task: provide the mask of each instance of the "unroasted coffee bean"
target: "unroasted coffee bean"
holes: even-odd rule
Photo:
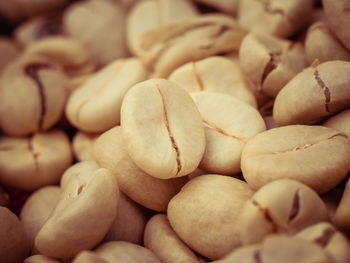
[[[94,247],[101,241],[108,231],[112,224],[116,216],[119,193],[117,182],[111,172],[104,168],[93,169],[89,174],[82,173],[73,175],[62,190],[61,198],[56,207],[35,238],[35,247],[43,254],[56,258],[66,258],[73,257],[82,250],[90,249]],[[100,219],[103,214],[103,220]]]
[[[348,88],[350,84],[350,62],[342,61],[329,61],[318,65],[309,67],[298,74],[284,86],[276,98],[274,105],[273,114],[276,123],[280,126],[295,124],[311,124],[316,123],[350,106],[350,89]]]
[[[162,263],[155,255],[152,251],[148,249],[138,245],[132,243],[121,241],[113,241],[100,245],[95,251],[99,256],[105,260],[110,263],[116,262],[125,263]]]
[[[206,147],[204,155],[198,167],[211,173],[228,174],[240,173],[241,169],[240,165],[242,149],[246,143],[250,138],[266,129],[262,118],[258,111],[249,105],[231,96],[219,93],[203,91],[190,94],[195,102],[201,115],[203,123],[205,127]]]
[[[241,245],[240,229],[241,227],[241,214],[245,203],[254,193],[245,182],[231,177],[219,175],[202,175],[189,181],[181,190],[169,203],[167,213],[170,224],[179,237],[191,248],[200,254],[213,260],[218,259],[224,256],[234,249]]]
[[[323,124],[324,126],[338,130],[344,133],[350,138],[350,109],[347,109],[337,114],[330,118],[324,123]]]
[[[53,130],[45,133],[39,133],[27,138],[0,136],[0,182],[6,185],[26,190],[34,190],[42,186],[58,183],[63,172],[72,164],[72,153],[68,136],[63,132],[59,130]]]
[[[183,177],[165,180],[153,177],[143,171],[135,164],[127,153],[125,144],[120,126],[116,126],[100,136],[94,144],[94,155],[97,162],[101,167],[104,167],[112,171],[117,179],[120,190],[133,200],[138,203],[150,209],[157,211],[166,211],[170,199],[176,194],[179,189],[187,180]]]
[[[0,258],[2,262],[11,263],[22,263],[29,253],[29,243],[26,236],[24,229],[22,225],[16,216],[11,211],[4,207],[0,206],[0,245]]]
[[[244,245],[261,242],[268,234],[276,233],[295,234],[304,228],[319,222],[328,220],[328,212],[326,207],[321,198],[312,189],[297,181],[286,179],[282,179],[269,183],[258,190],[245,205],[242,214],[241,232],[242,241]]]
[[[350,52],[342,44],[330,30],[325,23],[321,22],[317,22],[309,27],[305,41],[305,50],[307,59],[310,64],[314,62],[317,58],[321,63],[324,62],[334,60],[343,60],[350,61]]]
[[[117,211],[117,215],[112,225],[104,239],[104,242],[113,241],[125,241],[137,244],[142,244],[145,227],[146,223],[147,223],[146,210],[142,207],[130,199],[124,194],[121,191],[120,194]]]
[[[108,65],[88,79],[82,86],[75,89],[70,96],[67,103],[66,112],[67,117],[73,125],[81,130],[88,132],[103,132],[111,128],[120,123],[120,110],[124,96],[133,85],[146,79],[147,73],[143,65],[139,59],[133,58],[116,60]]]
[[[9,38],[4,37],[0,37],[0,58],[1,56],[0,65],[0,73],[4,70],[7,65],[17,57],[19,53],[19,49],[15,43]]]
[[[302,44],[274,37],[266,34],[250,33],[243,40],[239,52],[239,59],[240,65],[243,71],[254,84],[255,92],[272,97],[276,97],[276,96],[283,86],[306,66],[306,61]]]
[[[40,230],[55,208],[60,199],[61,189],[57,186],[47,186],[39,189],[32,194],[30,196],[26,201],[21,209],[20,218],[25,230],[28,240],[29,240],[32,253],[38,252],[34,245],[34,241],[36,236]]]
[[[67,79],[60,66],[52,62],[45,58],[37,56],[25,56],[14,61],[9,65],[3,73],[0,79],[0,109],[1,127],[5,133],[18,136],[27,135],[34,132],[47,130],[55,124],[61,117],[66,99],[67,93],[66,87]]]
[[[98,257],[97,253],[90,251],[85,251],[87,250],[80,252],[74,259],[72,262],[73,263],[109,263],[109,262],[105,260],[99,256]]]
[[[144,235],[144,245],[156,254],[160,258],[163,263],[199,263],[199,259],[192,250],[188,248],[186,244],[180,239],[171,227],[169,222],[167,216],[163,214],[159,214],[152,217],[147,223]]]
[[[324,248],[324,249],[330,256],[334,260],[331,262],[338,263],[346,263],[350,261],[350,244],[345,235],[335,229],[334,226],[329,223],[318,223],[307,228],[296,234],[296,237],[301,238],[313,242],[318,245]]]
[[[149,0],[147,1],[139,1],[133,6],[128,15],[126,23],[127,23],[127,29],[126,33],[128,46],[131,52],[135,55],[142,55],[141,40],[143,34],[150,30],[170,23],[184,20],[196,16],[198,12],[195,6],[188,0],[179,0],[175,1],[171,0]]]
[[[239,22],[241,26],[251,31],[255,32],[271,34],[280,37],[288,37],[303,27],[306,23],[308,18],[312,13],[313,1],[309,0],[284,1],[274,0],[246,0],[240,2],[238,13]]]
[[[125,41],[125,27],[124,14],[120,7],[107,0],[93,1],[95,0],[87,0],[74,3],[65,10],[63,17],[63,27],[65,32],[82,43],[89,51],[94,61],[100,65],[104,65],[118,58],[126,56],[127,53]]]
[[[261,133],[250,139],[243,149],[241,163],[243,175],[247,182],[253,189],[257,189],[270,182],[279,179],[287,178],[299,181],[309,186],[319,193],[324,193],[333,188],[344,179],[350,169],[350,141],[347,136],[340,132],[326,127],[320,126],[290,125],[269,130]]]
[[[223,15],[205,15],[194,18],[184,21],[167,25],[151,30],[144,34],[141,44],[143,54],[141,57],[146,64],[153,68],[153,77],[168,77],[170,73],[180,66],[191,61],[196,61],[214,55],[225,53],[232,51],[238,50],[241,42],[246,33],[243,29],[239,27],[236,21],[231,17]]]
[[[53,258],[48,257],[44,255],[34,255],[27,258],[22,262],[25,263],[61,263],[61,261],[53,259]]]
[[[348,11],[349,8],[349,4],[348,0],[340,0],[336,1],[328,0],[322,0],[323,7],[329,21],[333,30],[337,36],[347,48],[349,51],[350,49],[350,33],[349,31],[350,15]]]
[[[161,179],[165,179],[183,176],[188,174],[196,169],[204,153],[205,147],[205,137],[201,117],[195,104],[189,94],[174,82],[161,79],[151,79],[137,84],[131,88],[124,98],[121,110],[121,125],[126,148],[132,160],[144,171],[153,176]]]
[[[217,56],[212,56],[196,62],[190,62],[178,68],[170,75],[168,79],[175,82],[185,89],[189,92],[204,91],[209,91],[222,93],[230,95],[247,103],[254,107],[257,107],[257,103],[253,93],[249,84],[243,73],[237,64],[225,58]]]
[[[72,146],[75,158],[79,161],[92,161],[94,160],[93,151],[93,145],[95,141],[96,141],[100,134],[90,134],[79,131],[74,135],[72,142]]]

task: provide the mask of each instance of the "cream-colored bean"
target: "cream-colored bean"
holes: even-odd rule
[[[246,0],[240,2],[238,13],[238,20],[241,26],[253,32],[265,33],[281,37],[289,37],[299,30],[307,23],[308,19],[312,12],[313,4],[313,0],[298,0],[292,1],[270,0],[269,1],[263,0]]]
[[[191,95],[195,102],[201,115],[203,123],[205,127],[206,147],[204,155],[198,167],[210,173],[227,174],[233,174],[241,172],[240,163],[242,150],[245,144],[250,138],[266,129],[264,122],[258,111],[249,105],[231,96],[219,93],[203,91],[204,92],[194,92]]]
[[[265,185],[258,190],[245,205],[241,217],[241,237],[244,245],[256,243],[260,242],[268,235],[275,233],[293,234],[298,232],[304,228],[319,222],[329,220],[327,208],[320,197],[309,187],[297,181],[286,179],[280,179]]]
[[[188,63],[178,68],[170,75],[168,79],[175,82],[185,89],[189,92],[206,91],[217,92],[230,95],[247,103],[256,108],[257,104],[256,100],[249,84],[246,78],[238,65],[230,60],[219,56],[212,56],[214,57],[209,57],[202,60]]]
[[[67,102],[66,109],[66,115],[72,125],[86,132],[103,132],[111,128],[120,123],[120,112],[122,103],[124,96],[133,85],[146,79],[147,74],[146,70],[140,60],[136,58],[129,58],[127,59],[119,59],[107,65],[91,77],[80,87],[74,89]]]
[[[276,96],[286,83],[302,70],[307,65],[302,44],[297,42],[293,42],[275,37],[270,35],[258,33],[249,33],[243,40],[239,52],[239,57],[240,65],[243,71],[252,82],[256,93],[260,93],[272,97],[276,97]]]
[[[34,245],[34,241],[36,236],[51,214],[55,208],[61,197],[61,189],[57,186],[47,186],[39,189],[33,193],[29,197],[24,204],[21,210],[20,217],[21,223],[23,224],[28,240],[29,240],[32,253],[33,254],[38,252]]]
[[[285,85],[276,97],[274,105],[273,114],[276,123],[280,126],[295,124],[311,124],[316,123],[349,107],[350,105],[350,90],[348,87],[350,84],[350,62],[337,60],[325,62],[318,65],[309,67],[298,74]]]
[[[117,179],[120,190],[133,200],[138,203],[150,209],[157,211],[166,211],[170,199],[177,193],[178,189],[177,185],[186,183],[183,177],[165,180],[153,177],[141,170],[130,158],[125,148],[125,144],[120,126],[116,126],[100,136],[94,144],[94,155],[98,164],[112,171]]]
[[[101,134],[90,134],[79,131],[74,135],[72,142],[72,146],[75,158],[79,161],[92,161],[94,160],[93,151],[93,145],[94,143],[100,135]]]
[[[113,241],[100,245],[95,251],[99,256],[105,260],[110,263],[116,262],[121,263],[161,263],[161,262],[152,251],[148,249],[138,245],[132,243],[121,241]]]
[[[309,27],[306,37],[305,42],[305,49],[306,57],[309,63],[313,63],[317,59],[320,63],[333,60],[343,60],[350,61],[350,52],[342,44],[330,30],[325,23],[321,22],[317,22]]]
[[[27,258],[22,262],[25,263],[61,263],[61,261],[48,257],[44,255],[34,255]]]
[[[162,214],[157,214],[150,219],[147,224],[144,235],[144,243],[145,247],[149,249],[155,253],[163,263],[199,263],[199,259],[195,254],[177,235],[171,227],[171,226],[166,215]]]
[[[350,15],[348,11],[349,6],[349,2],[346,0],[340,0],[336,1],[328,0],[322,0],[323,7],[329,21],[333,30],[337,36],[347,48],[349,51],[350,49],[350,34],[348,26],[349,26],[350,20]]]
[[[121,113],[121,126],[126,148],[132,160],[143,170],[152,176],[162,179],[167,179],[186,175],[196,169],[204,153],[205,147],[205,136],[200,114],[195,104],[189,94],[174,82],[162,79],[151,79],[146,81],[139,83],[132,87],[125,96],[122,104]]]
[[[97,255],[97,253],[90,251],[82,251],[76,256],[72,262],[73,263],[108,263],[108,261],[104,260],[104,259]]]
[[[119,194],[118,186],[115,178],[110,171],[104,168],[100,168],[92,171],[91,176],[85,176],[85,174],[76,174],[68,182],[62,193],[61,198],[56,207],[35,238],[35,247],[43,254],[56,258],[66,258],[73,257],[81,251],[93,248],[101,241],[108,231],[116,217]],[[103,219],[100,218],[103,214]]]
[[[46,58],[38,56],[24,56],[13,61],[6,69],[1,76],[0,81],[0,122],[2,130],[8,134],[19,136],[27,135],[39,131],[44,131],[56,124],[61,117],[66,99],[67,93],[66,87],[67,79],[60,66]]]
[[[12,263],[21,263],[28,255],[30,250],[29,245],[23,226],[16,216],[8,209],[4,207],[0,206],[0,245],[0,256],[1,262]]]
[[[246,32],[238,26],[237,22],[231,17],[223,15],[205,15],[194,18],[181,22],[171,24],[156,28],[145,33],[142,39],[141,46],[143,51],[141,57],[148,67],[152,67],[153,71],[153,77],[158,77],[165,78],[177,68],[189,62],[199,60],[211,56],[237,50]]]
[[[323,247],[326,252],[330,255],[333,260],[332,262],[337,263],[345,263],[350,262],[350,244],[346,237],[340,232],[335,229],[334,226],[329,223],[318,223],[307,228],[296,234],[296,237],[301,238],[313,242],[322,247]]]
[[[68,136],[63,132],[59,130],[52,130],[45,133],[38,133],[28,138],[0,136],[0,180],[3,184],[25,190],[34,190],[42,186],[58,183],[63,173],[72,163],[72,152]]]
[[[93,61],[102,66],[118,58],[124,57],[127,55],[127,51],[125,41],[125,16],[122,9],[118,6],[109,1],[105,0],[96,1],[92,0],[85,0],[87,1],[78,2],[71,4],[65,11],[63,17],[63,26],[64,32],[81,42],[91,54]]]
[[[324,193],[332,189],[344,179],[350,169],[350,140],[342,133],[332,129],[322,126],[290,125],[269,130],[261,133],[250,139],[243,149],[241,160],[241,166],[243,175],[247,182],[253,189],[257,189],[274,180],[287,178],[299,181],[309,186],[319,193]]]
[[[335,215],[335,219],[336,225],[345,229],[350,230],[350,213],[349,209],[350,197],[350,180],[348,179],[342,198],[337,208]]]
[[[338,130],[342,132],[348,136],[350,139],[350,109],[347,109],[337,114],[330,118],[325,122],[323,124],[324,126]]]
[[[142,244],[145,227],[147,221],[147,217],[146,210],[142,207],[133,201],[120,191],[120,194],[117,211],[117,215],[112,225],[104,239],[104,242],[115,241],[125,241],[137,244]]]
[[[126,22],[127,29],[126,34],[128,47],[133,54],[139,56],[142,54],[141,41],[143,34],[152,29],[169,24],[170,23],[181,21],[196,16],[198,12],[194,4],[188,0],[179,0],[175,1],[171,0],[150,0],[146,1],[138,1],[132,8],[128,14]]]
[[[212,260],[219,259],[241,245],[240,229],[241,227],[241,215],[244,204],[254,193],[245,182],[231,177],[220,175],[202,175],[189,181],[181,190],[169,203],[167,213],[170,224],[179,237],[191,248],[200,254]]]

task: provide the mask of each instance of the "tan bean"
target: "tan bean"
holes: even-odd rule
[[[122,103],[124,96],[133,85],[146,79],[147,73],[143,65],[139,59],[133,58],[127,59],[119,59],[109,64],[91,77],[80,87],[74,89],[67,102],[66,109],[66,115],[72,125],[86,132],[103,132],[111,128],[120,123],[120,112]]]
[[[19,55],[19,49],[15,43],[11,38],[1,37],[0,38],[0,58],[1,56],[0,65],[0,74],[5,68],[5,67]]]
[[[24,204],[21,210],[20,219],[23,225],[28,239],[30,243],[31,250],[33,254],[38,252],[34,245],[34,241],[36,236],[51,214],[55,208],[61,197],[61,189],[57,186],[47,186],[39,189],[33,193],[29,197]]]
[[[117,179],[120,190],[133,200],[138,203],[150,209],[157,211],[166,211],[169,200],[178,192],[176,180],[181,184],[185,183],[184,178],[178,178],[165,180],[156,178],[146,173],[136,166],[129,156],[125,148],[122,132],[120,126],[116,126],[100,136],[94,144],[94,155],[98,164],[112,171]]]
[[[4,184],[26,190],[34,190],[42,186],[58,183],[63,173],[72,163],[72,153],[68,136],[63,132],[59,130],[52,130],[45,133],[39,133],[27,138],[0,136],[0,181]]]
[[[34,255],[27,258],[22,262],[25,263],[61,263],[61,261],[54,259],[48,257],[44,255]]]
[[[28,255],[30,250],[29,245],[24,229],[22,225],[16,216],[11,211],[4,207],[0,206],[0,245],[0,258],[2,262],[11,263],[21,263]]]
[[[199,259],[194,253],[177,235],[171,227],[171,226],[166,215],[162,214],[157,214],[150,219],[147,224],[144,235],[144,243],[145,247],[149,249],[155,253],[163,263],[199,263]]]
[[[191,248],[200,254],[213,260],[218,259],[224,256],[234,249],[241,245],[240,229],[241,225],[240,219],[244,204],[253,194],[253,192],[246,183],[237,179],[231,177],[219,175],[202,175],[189,181],[181,190],[169,203],[167,212],[169,221],[172,227],[179,237]]]
[[[205,147],[205,137],[201,117],[195,104],[189,94],[172,81],[160,79],[151,79],[137,84],[131,88],[124,98],[121,110],[121,126],[126,148],[132,160],[143,170],[152,176],[162,179],[167,179],[186,175],[196,169],[204,153]]]
[[[276,123],[280,126],[295,124],[311,124],[316,123],[350,106],[350,91],[348,87],[350,83],[350,62],[342,61],[328,61],[316,66],[312,66],[304,70],[287,83],[276,97],[274,105],[273,114]]]
[[[178,68],[170,75],[168,79],[175,82],[185,89],[189,92],[206,91],[217,92],[230,95],[247,103],[256,108],[257,104],[256,100],[250,86],[238,65],[228,59],[222,57],[212,56],[196,62],[190,62]]]
[[[189,19],[183,22],[174,23],[153,29],[144,34],[141,43],[142,51],[142,60],[149,66],[153,68],[153,76],[165,78],[177,68],[186,63],[202,59],[211,56],[237,50],[246,32],[238,26],[237,22],[233,18],[223,15],[204,15],[196,18]]]
[[[274,233],[294,234],[307,227],[316,223],[329,220],[328,212],[326,207],[321,198],[312,189],[297,181],[286,179],[280,179],[265,185],[258,190],[245,205],[242,214],[241,232],[242,241],[244,245],[261,242],[267,235]]]
[[[307,185],[319,193],[324,193],[332,189],[344,179],[350,169],[350,140],[342,133],[326,127],[320,126],[290,125],[269,130],[261,133],[250,139],[243,149],[241,160],[241,166],[243,175],[247,182],[253,189],[257,189],[274,180],[287,178],[299,181]]]
[[[94,160],[93,151],[93,145],[95,141],[96,141],[100,134],[90,134],[79,131],[74,135],[72,142],[72,146],[75,158],[79,161],[92,161]]]
[[[338,130],[342,132],[348,136],[350,139],[350,109],[347,109],[337,114],[330,118],[325,122],[323,124],[324,126]]]
[[[195,102],[201,115],[203,123],[205,127],[206,147],[204,155],[198,167],[211,173],[226,174],[238,173],[241,171],[240,164],[242,150],[245,144],[250,138],[266,129],[264,122],[258,111],[249,105],[231,96],[219,93],[203,91],[204,92],[194,92],[191,95]]]
[[[82,251],[76,256],[72,262],[73,263],[108,263],[108,261],[104,260],[104,259],[97,255],[97,253],[90,251]]]

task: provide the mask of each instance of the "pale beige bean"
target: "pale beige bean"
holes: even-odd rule
[[[120,123],[120,112],[122,103],[124,96],[133,85],[146,79],[147,74],[146,70],[140,60],[136,58],[130,58],[128,59],[119,59],[109,64],[91,77],[80,87],[74,89],[67,102],[66,109],[66,115],[72,125],[86,132],[103,132],[111,128]]]
[[[38,252],[34,245],[34,241],[36,236],[51,214],[55,208],[61,197],[61,189],[57,186],[47,186],[39,189],[33,193],[29,197],[24,204],[21,210],[20,217],[21,223],[23,224],[28,240],[29,240],[32,253],[33,254]]]
[[[144,235],[144,246],[154,252],[159,258],[163,263],[199,263],[199,259],[194,253],[177,235],[171,227],[171,226],[166,215],[162,214],[157,214],[150,219],[147,224]]]
[[[346,0],[340,0],[336,1],[328,0],[322,0],[323,7],[329,21],[333,30],[337,36],[347,48],[349,51],[350,49],[350,33],[349,31],[350,15],[348,11],[349,6],[349,2]]]
[[[47,130],[53,126],[61,118],[67,94],[66,86],[67,78],[59,65],[45,58],[38,56],[26,56],[14,60],[6,69],[3,73],[0,79],[0,122],[2,130],[6,133],[13,135],[20,136],[27,135],[34,132]]]
[[[1,262],[12,263],[21,263],[28,255],[30,251],[29,244],[23,226],[17,217],[8,209],[4,207],[0,206],[0,245],[0,256]]]
[[[238,50],[241,42],[246,33],[243,29],[241,29],[233,18],[223,15],[205,15],[190,19],[185,21],[171,24],[156,28],[145,33],[142,39],[141,45],[143,52],[141,57],[146,64],[153,68],[153,76],[166,78],[172,72],[177,68],[186,63],[202,59],[211,56]]]
[[[313,0],[305,0],[287,1],[271,0],[267,1],[263,0],[246,0],[240,2],[238,13],[238,20],[241,26],[250,31],[269,34],[284,38],[292,35],[300,29],[307,23],[308,19],[312,12],[313,4]]]
[[[117,215],[111,227],[108,232],[103,241],[105,242],[114,241],[125,241],[137,244],[142,244],[145,226],[147,222],[147,217],[146,210],[142,207],[133,201],[120,191],[120,194],[117,211]]]
[[[109,263],[115,263],[113,262],[124,263],[161,263],[161,262],[152,251],[148,249],[138,245],[132,243],[121,241],[113,241],[100,245],[95,251],[98,255]]]
[[[323,124],[324,126],[338,130],[342,132],[348,136],[350,139],[350,109],[347,109],[343,111],[330,118],[325,122]]]
[[[242,241],[244,245],[261,242],[267,235],[274,233],[295,234],[304,228],[319,222],[329,220],[328,212],[326,207],[321,198],[309,187],[297,181],[286,179],[280,179],[265,185],[258,190],[245,205],[242,213],[241,234]]]
[[[138,1],[132,8],[128,14],[126,22],[126,34],[128,47],[133,54],[138,56],[142,54],[141,41],[143,34],[152,29],[169,24],[170,23],[181,21],[196,16],[198,12],[194,4],[193,4],[188,0],[179,0],[175,1],[171,0],[150,0],[146,1]]]
[[[196,2],[204,4],[215,8],[225,13],[236,15],[237,13],[239,2],[239,0],[195,0]]]
[[[165,180],[159,179],[149,175],[136,166],[136,165],[131,159],[126,151],[125,144],[120,126],[117,126],[102,134],[94,144],[94,155],[98,164],[102,167],[106,168],[113,172],[118,181],[120,190],[133,200],[138,203],[150,209],[157,211],[166,211],[169,201],[177,192],[177,184],[184,184],[185,180],[183,177]]]
[[[189,94],[174,82],[162,79],[151,79],[134,85],[125,96],[122,104],[121,113],[121,126],[126,148],[131,158],[137,166],[152,176],[162,179],[167,179],[187,175],[196,169],[204,153],[205,147],[205,137],[204,130],[200,115],[196,106]]]
[[[169,203],[167,212],[169,221],[172,227],[179,237],[191,248],[200,254],[212,260],[219,259],[241,245],[240,229],[241,227],[241,215],[244,204],[254,193],[245,182],[231,177],[219,175],[202,175],[189,181],[173,199]]]
[[[247,103],[254,107],[257,107],[257,103],[250,86],[238,65],[230,60],[222,57],[215,56],[194,62],[190,62],[178,68],[170,75],[168,79],[175,82],[185,89],[189,92],[204,91],[209,91],[222,93],[230,95]]]
[[[22,262],[25,263],[61,263],[61,261],[48,257],[44,255],[34,255],[27,258]]]
[[[121,8],[109,1],[105,0],[96,1],[92,0],[85,0],[87,1],[78,2],[71,4],[65,11],[63,17],[63,24],[64,32],[81,42],[91,54],[93,61],[100,65],[104,65],[118,58],[124,57],[127,55],[127,51],[125,41],[125,16]]]
[[[323,62],[334,60],[343,60],[350,61],[350,52],[342,44],[330,30],[325,23],[321,22],[317,22],[310,26],[307,33],[305,41],[305,51],[307,59],[310,64],[314,62],[316,59],[322,63]]]
[[[346,237],[340,232],[335,229],[334,226],[329,223],[318,223],[307,228],[296,234],[296,237],[301,238],[313,242],[322,247],[323,247],[326,252],[330,255],[333,260],[332,262],[337,263],[346,263],[350,262],[350,244]]]
[[[15,43],[11,38],[1,37],[0,38],[0,58],[1,56],[0,65],[0,73],[4,70],[6,66],[18,56],[20,52],[19,49]]]
[[[271,97],[275,97],[285,84],[304,68],[307,66],[303,47],[301,43],[289,41],[265,34],[257,33],[249,33],[243,40],[239,52],[239,57],[240,65],[244,73],[249,77],[253,84],[255,91]]]
[[[257,263],[261,262],[260,250],[260,246],[258,245],[246,245],[248,246],[243,246],[238,248],[234,250],[224,257],[218,260],[212,261],[212,263],[227,263],[236,262],[253,263]]]
[[[350,84],[350,62],[342,61],[333,61],[325,62],[316,66],[312,66],[304,70],[287,83],[276,97],[273,112],[274,119],[279,126],[295,124],[311,124],[319,122],[332,115],[350,106],[350,89],[348,88]]]
[[[35,247],[43,254],[56,258],[66,258],[73,257],[81,251],[90,249],[94,247],[101,241],[108,231],[112,224],[116,216],[119,193],[117,182],[111,172],[104,168],[94,169],[90,177],[83,174],[77,174],[69,180],[61,195],[61,199],[52,213],[35,238]],[[103,219],[100,218],[103,214]]]
[[[93,145],[94,143],[100,135],[101,134],[91,134],[85,133],[81,131],[78,131],[74,136],[72,142],[72,146],[75,158],[79,161],[92,161],[94,160],[93,151]]]
[[[59,130],[52,130],[45,133],[38,133],[28,138],[0,136],[0,180],[3,184],[26,190],[34,190],[42,186],[58,183],[63,173],[72,163],[72,152],[68,136],[63,132]]]
[[[241,164],[243,175],[247,182],[253,189],[257,189],[274,180],[287,178],[299,181],[307,185],[319,193],[325,193],[333,188],[344,179],[350,169],[350,140],[342,133],[326,127],[320,126],[290,125],[269,130],[261,133],[252,138],[245,146],[242,153]]]
[[[205,127],[206,147],[204,155],[199,165],[200,168],[210,173],[227,174],[225,175],[239,173],[241,170],[240,163],[242,150],[247,141],[252,137],[261,132],[266,130],[264,122],[261,116],[257,110],[249,105],[231,96],[213,92],[204,91],[192,93],[191,95],[195,102],[201,115],[203,123]]]
[[[345,229],[350,230],[350,213],[349,209],[350,197],[350,180],[348,179],[342,198],[337,208],[335,215],[335,219],[336,225]]]
[[[108,261],[104,260],[104,259],[97,255],[97,253],[90,251],[82,251],[76,256],[72,262],[73,263],[108,263]]]

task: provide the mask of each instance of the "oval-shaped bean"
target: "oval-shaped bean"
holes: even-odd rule
[[[100,135],[101,134],[91,134],[85,133],[81,131],[77,131],[72,140],[72,147],[74,155],[78,162],[79,161],[92,161],[94,160],[93,151],[93,145],[94,143]]]
[[[344,133],[350,138],[350,109],[347,109],[337,114],[330,118],[325,122],[323,124],[324,126],[338,130]]]

